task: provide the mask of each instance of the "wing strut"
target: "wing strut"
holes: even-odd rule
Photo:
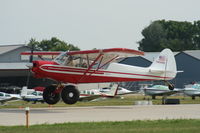
[[[81,77],[77,83],[78,83],[84,78],[87,73],[92,67],[99,59],[103,54],[101,52],[98,56],[92,63],[84,73],[82,77]]]
[[[101,66],[100,67],[99,69],[103,68],[103,67],[118,57],[118,55],[116,56],[110,60],[105,63]]]

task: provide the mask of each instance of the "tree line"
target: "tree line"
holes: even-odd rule
[[[175,21],[169,20],[171,21],[161,20],[156,20],[158,21],[153,21],[149,26],[145,27],[142,31],[143,38],[138,42],[139,46],[139,50],[141,50],[145,52],[158,52],[165,48],[169,48],[174,51],[195,50],[199,50],[200,48],[200,19],[199,21],[189,22],[185,21],[183,22],[179,21]],[[53,37],[49,40],[46,40],[38,41],[35,39],[31,38],[28,44],[30,47],[34,46],[34,50],[47,51],[66,51],[70,50],[71,51],[76,51],[81,49],[78,47],[64,41],[62,41],[55,37]]]
[[[182,22],[176,21],[156,20],[158,21],[154,21],[148,26],[142,30],[143,39],[142,40],[138,42],[139,46],[139,50],[141,50],[147,52],[155,52],[160,51],[165,48],[169,48],[174,51],[194,50],[196,50],[200,49],[200,21],[188,22],[186,21]]]
[[[73,44],[68,43],[64,41],[62,41],[55,37],[53,37],[49,40],[45,39],[46,40],[39,41],[35,40],[37,39],[31,38],[28,44],[28,46],[34,49],[34,51],[78,51],[81,49],[79,48],[78,47],[73,45]]]

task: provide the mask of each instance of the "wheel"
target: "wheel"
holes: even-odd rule
[[[174,90],[174,85],[173,84],[169,84],[168,86],[169,90]]]
[[[75,86],[71,85],[64,87],[61,93],[62,100],[67,104],[74,104],[79,100],[79,96],[80,94],[78,90],[77,90]]]
[[[195,96],[192,96],[192,100],[195,100]]]
[[[58,93],[54,93],[54,92],[56,88],[57,87],[52,85],[47,87],[46,87],[43,92],[43,98],[46,103],[51,104],[56,104],[60,99],[60,94]]]

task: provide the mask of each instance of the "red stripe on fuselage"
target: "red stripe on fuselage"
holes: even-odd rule
[[[72,72],[85,73],[87,69],[85,68],[86,69],[82,68],[83,69],[79,68],[75,68],[65,67],[60,67],[46,66],[41,66],[42,70],[43,69],[55,71],[66,72]],[[90,70],[86,72],[92,74],[94,73],[95,74],[103,74],[105,73],[98,71],[94,70]]]
[[[158,79],[149,79],[133,78],[116,77],[106,76],[99,76],[89,75],[85,75],[83,78],[83,74],[69,74],[59,73],[45,72],[44,78],[50,78],[54,80],[66,83],[76,83],[74,84],[81,83],[92,83],[109,82],[114,82],[131,81],[141,81],[156,80],[160,80]]]
[[[170,79],[171,77],[164,77],[153,75],[138,74],[132,73],[116,72],[111,71],[107,71],[97,70],[98,71],[94,70],[90,70],[86,73],[92,74],[103,74],[107,73],[114,74],[121,74],[130,75],[137,76],[148,77],[159,78],[163,78],[168,79],[168,78]],[[55,71],[68,72],[74,72],[85,73],[85,71],[88,69],[84,68],[86,69],[82,68],[78,68],[66,67],[62,67],[46,66],[42,66],[43,69],[51,70]]]

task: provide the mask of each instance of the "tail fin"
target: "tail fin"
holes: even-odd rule
[[[149,68],[149,69],[151,73],[154,73],[163,74],[161,75],[165,78],[162,80],[170,80],[174,78],[176,76],[177,72],[176,62],[174,56],[173,52],[169,49],[164,49],[154,61]]]
[[[28,91],[27,86],[23,86],[21,92],[21,96],[26,96]]]
[[[111,88],[109,92],[103,93],[101,94],[108,96],[112,96],[113,97],[117,95],[118,85],[119,84],[114,83]]]

